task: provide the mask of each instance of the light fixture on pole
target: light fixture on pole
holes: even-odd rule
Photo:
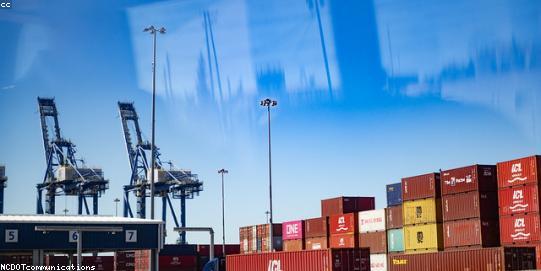
[[[271,152],[271,121],[270,108],[277,105],[277,101],[268,98],[261,101],[260,104],[262,106],[267,107],[268,117],[268,155],[269,161],[268,159],[269,165],[269,203],[270,207],[269,210],[270,214],[269,221],[269,234],[270,246],[269,244],[270,251],[273,251],[273,216],[272,193],[272,175]]]
[[[224,192],[224,174],[228,174],[228,170],[221,168],[223,169],[218,170],[218,173],[221,174],[221,178],[222,200],[222,232],[223,230],[222,237],[222,254],[225,258],[226,255],[225,250],[225,212],[224,197],[225,199]]]
[[[154,219],[154,213],[155,205],[154,198],[155,188],[154,190],[155,176],[154,172],[155,170],[155,161],[156,157],[155,150],[155,112],[156,72],[156,39],[157,33],[164,34],[166,31],[164,27],[158,29],[151,25],[143,30],[145,32],[149,32],[153,37],[153,45],[152,80],[152,121],[151,125],[152,129],[151,136],[151,178],[150,182],[151,212],[151,219]],[[158,269],[157,264],[157,252],[152,251],[151,256],[151,270],[155,270]]]
[[[114,199],[115,205],[115,216],[118,216],[118,204],[120,201],[120,199],[116,198]]]

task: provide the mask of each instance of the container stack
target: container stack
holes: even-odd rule
[[[387,271],[387,242],[385,209],[378,209],[380,210],[363,211],[358,213],[359,235],[359,247],[370,249],[370,263],[372,271]]]
[[[245,254],[263,252],[270,252],[270,224],[263,224],[261,225],[256,225],[243,227],[239,228],[239,236],[241,245],[240,250],[241,254]],[[275,251],[282,251],[282,224],[273,224],[273,247]]]
[[[325,249],[329,248],[328,238],[329,236],[328,217],[322,217],[318,218],[308,219],[304,220],[305,225],[304,229],[305,235],[305,250],[314,250]]]
[[[322,216],[329,216],[330,235],[329,238],[330,248],[358,248],[358,233],[359,229],[358,224],[358,211],[374,210],[375,206],[375,197],[339,197],[321,201]]]
[[[441,189],[442,199],[444,250],[453,250],[469,248],[491,247],[499,246],[500,242],[499,237],[499,230],[498,211],[495,207],[498,201],[497,186],[496,167],[487,165],[474,165],[470,166],[447,170],[441,172]]]
[[[294,221],[286,222],[282,223],[282,231],[283,247],[283,251],[299,251],[304,250],[305,246],[304,233],[304,220],[298,220]]]
[[[134,271],[135,269],[135,252],[133,251],[116,251],[114,255],[114,271]]]
[[[404,252],[404,246],[403,225],[402,194],[401,183],[391,184],[386,186],[387,194],[387,201],[386,218],[387,240],[388,254],[396,253]]]
[[[404,178],[402,180],[403,216],[405,253],[424,253],[442,250],[443,246],[441,206],[440,187],[440,177],[439,173],[432,173],[419,176]]]
[[[500,232],[501,244],[505,246],[530,246],[536,248],[537,260],[537,269],[541,268],[541,239],[540,218],[539,193],[541,178],[541,156],[532,156],[528,157],[497,163],[500,224]]]

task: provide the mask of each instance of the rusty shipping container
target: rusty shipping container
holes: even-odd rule
[[[523,213],[539,212],[539,190],[540,186],[537,184],[529,184],[531,185],[518,186],[503,188],[498,191],[499,205],[499,212],[501,216]]]
[[[294,252],[283,252],[267,253],[247,255],[237,255],[227,256],[226,265],[226,270],[231,271],[267,271],[272,270],[295,271],[348,271],[352,270],[361,271],[370,271],[370,266],[369,253],[368,249],[338,249],[316,250],[309,250]]]
[[[337,215],[349,213],[355,213],[361,211],[371,210],[375,209],[375,197],[338,197],[334,198],[321,200],[321,213],[323,217],[326,216]]]
[[[511,216],[504,216],[500,218],[500,236],[502,245],[513,244],[521,244],[528,243],[537,242],[541,241],[540,218],[538,213],[532,213],[528,214],[519,214]]]
[[[345,234],[339,234],[331,235],[329,238],[329,244],[330,248],[355,248],[359,247],[358,244],[358,234],[356,233],[347,233]]]
[[[312,250],[327,249],[329,248],[328,241],[328,237],[326,236],[322,237],[316,237],[306,238],[305,241],[305,249],[308,250]]]
[[[441,194],[440,183],[440,173],[432,173],[412,177],[402,178],[402,198],[403,202],[411,200],[427,198],[439,198]]]
[[[471,191],[469,192],[442,196],[442,211],[443,221],[448,221],[465,219],[476,218],[481,218],[485,220],[492,219],[499,219],[497,208],[494,207],[498,205],[498,192],[483,192]]]
[[[497,183],[496,166],[488,165],[474,165],[470,166],[441,171],[441,195],[446,195],[472,191],[479,191],[484,192],[493,191],[497,191]]]
[[[329,234],[332,235],[337,234],[358,233],[358,213],[348,213],[346,214],[338,215],[334,215],[329,217]]]
[[[403,209],[402,205],[397,205],[399,206],[394,206],[386,208],[386,225],[387,229],[393,229],[402,228],[403,226]]]
[[[360,233],[359,236],[359,247],[365,248],[369,248],[371,254],[378,254],[387,253],[387,234],[384,230],[380,232]]]
[[[294,240],[283,240],[283,251],[299,251],[304,250],[305,243],[303,239],[296,239]]]
[[[497,163],[497,167],[498,183],[499,188],[522,185],[527,184],[532,184],[539,183],[540,179],[541,160],[541,156],[531,156],[523,158]]]
[[[305,238],[328,236],[329,232],[328,223],[328,217],[322,217],[320,218],[316,218],[308,219],[304,220],[305,225],[304,229],[305,233],[304,231]]]
[[[461,248],[469,246],[470,247],[492,247],[499,246],[500,242],[499,235],[499,220],[482,220],[478,218],[474,219],[459,220],[444,222],[443,227],[444,250]]]
[[[439,198],[425,198],[427,199],[422,199],[403,202],[403,225],[412,225],[421,224],[442,222],[441,199]]]
[[[418,271],[422,270],[439,271],[463,271],[467,270],[476,271],[493,271],[516,270],[528,270],[535,269],[535,250],[531,248],[508,248],[498,247],[494,248],[488,248],[465,250],[420,254],[388,254],[388,271]]]

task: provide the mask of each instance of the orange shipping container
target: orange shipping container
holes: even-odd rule
[[[304,250],[304,240],[302,239],[298,239],[294,240],[284,240],[283,243],[283,251],[299,251]]]
[[[329,247],[328,243],[328,239],[325,235],[325,237],[316,237],[306,238],[305,243],[305,249],[307,250],[311,250],[328,249]]]
[[[498,184],[499,188],[529,184],[538,183],[540,180],[541,156],[532,156],[498,163],[497,166]]]
[[[358,213],[347,213],[349,214],[335,215],[329,217],[330,233],[331,235],[335,234],[358,233]]]
[[[357,248],[358,246],[358,234],[349,233],[347,234],[343,234],[331,235],[329,239],[330,241],[330,248]]]

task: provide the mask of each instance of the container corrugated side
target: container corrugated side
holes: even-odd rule
[[[499,209],[499,214],[502,216],[524,213],[539,212],[539,188],[540,188],[538,184],[531,184],[527,185],[503,188],[498,191]]]
[[[329,247],[328,237],[311,237],[305,239],[305,249],[308,250],[313,250],[328,249]]]
[[[374,253],[370,254],[370,270],[373,271],[387,271],[387,254],[372,254]]]
[[[539,183],[540,179],[541,161],[541,156],[531,156],[503,162],[497,163],[498,187],[501,188],[520,185],[529,184]]]
[[[386,225],[387,229],[391,229],[402,228],[403,226],[403,206],[401,205],[396,205],[398,206],[394,206],[386,208]]]
[[[358,225],[360,233],[368,232],[381,231],[385,231],[386,227],[386,222],[385,209],[379,209],[377,210],[363,211],[358,213]]]
[[[360,211],[371,210],[375,209],[375,197],[338,197],[334,198],[321,200],[321,216],[327,216],[336,215],[350,213],[355,213]]]
[[[441,205],[441,199],[437,198],[426,198],[428,199],[423,199],[403,202],[403,225],[410,225],[430,223],[442,222]]]
[[[398,229],[392,229],[387,231],[387,238],[388,252],[403,252],[405,248],[404,247],[404,232],[402,228]]]
[[[346,234],[341,234],[331,235],[329,238],[329,244],[330,248],[355,248],[359,247],[358,244],[358,234],[356,233],[348,233]]]
[[[359,236],[359,247],[368,248],[370,248],[370,253],[374,254],[385,253],[387,252],[387,234],[384,230],[380,232],[360,233]]]
[[[402,204],[402,187],[400,182],[398,183],[390,184],[386,186],[387,202],[387,206],[394,206]]]
[[[329,217],[329,234],[331,235],[335,234],[358,233],[358,213],[348,213],[346,214],[338,215],[334,215]]]
[[[299,251],[304,250],[304,240],[302,239],[299,239],[295,240],[284,240],[283,243],[283,251]]]
[[[498,205],[498,192],[485,192],[471,191],[469,192],[442,196],[442,211],[443,221],[448,221],[475,218],[481,218],[485,220],[492,219],[499,219],[497,208],[494,207]]]
[[[439,198],[441,194],[440,183],[440,177],[439,173],[431,173],[412,177],[403,178],[401,183],[402,185],[402,198],[403,202],[411,200],[427,198]]]
[[[473,165],[464,167],[441,171],[441,185],[442,195],[446,195],[472,191],[480,191],[484,192],[491,191],[496,191],[498,187],[497,185],[496,166],[488,165]]]
[[[535,251],[532,249],[523,249],[498,247],[496,248],[487,248],[456,251],[450,251],[421,254],[388,254],[388,271],[417,271],[421,270],[440,271],[462,271],[466,270],[477,271],[493,271],[516,270],[528,270],[535,269]]]
[[[309,219],[304,220],[305,224],[305,238],[319,237],[323,236],[327,236],[329,233],[328,221],[328,217],[323,217],[319,218],[315,218]]]
[[[442,224],[438,223],[434,223],[432,224],[428,224],[412,226],[404,226],[404,241],[405,249],[406,253],[424,253],[430,251],[434,251],[443,250]]]
[[[529,214],[519,214],[511,216],[504,216],[500,218],[500,232],[501,244],[505,245],[508,244],[521,244],[541,241],[540,217],[538,213],[531,213]]]
[[[487,247],[492,247],[500,245],[499,234],[499,220],[482,220],[478,218],[476,219],[459,220],[444,222],[443,227],[444,247],[446,250],[451,249],[455,249],[466,246]]]
[[[368,249],[358,249],[338,249],[316,250],[309,250],[293,252],[284,252],[266,253],[246,255],[235,255],[227,256],[226,263],[226,269],[230,271],[258,271],[281,270],[285,271],[289,270],[293,271],[347,271],[351,270],[366,271],[370,270],[370,257]]]

